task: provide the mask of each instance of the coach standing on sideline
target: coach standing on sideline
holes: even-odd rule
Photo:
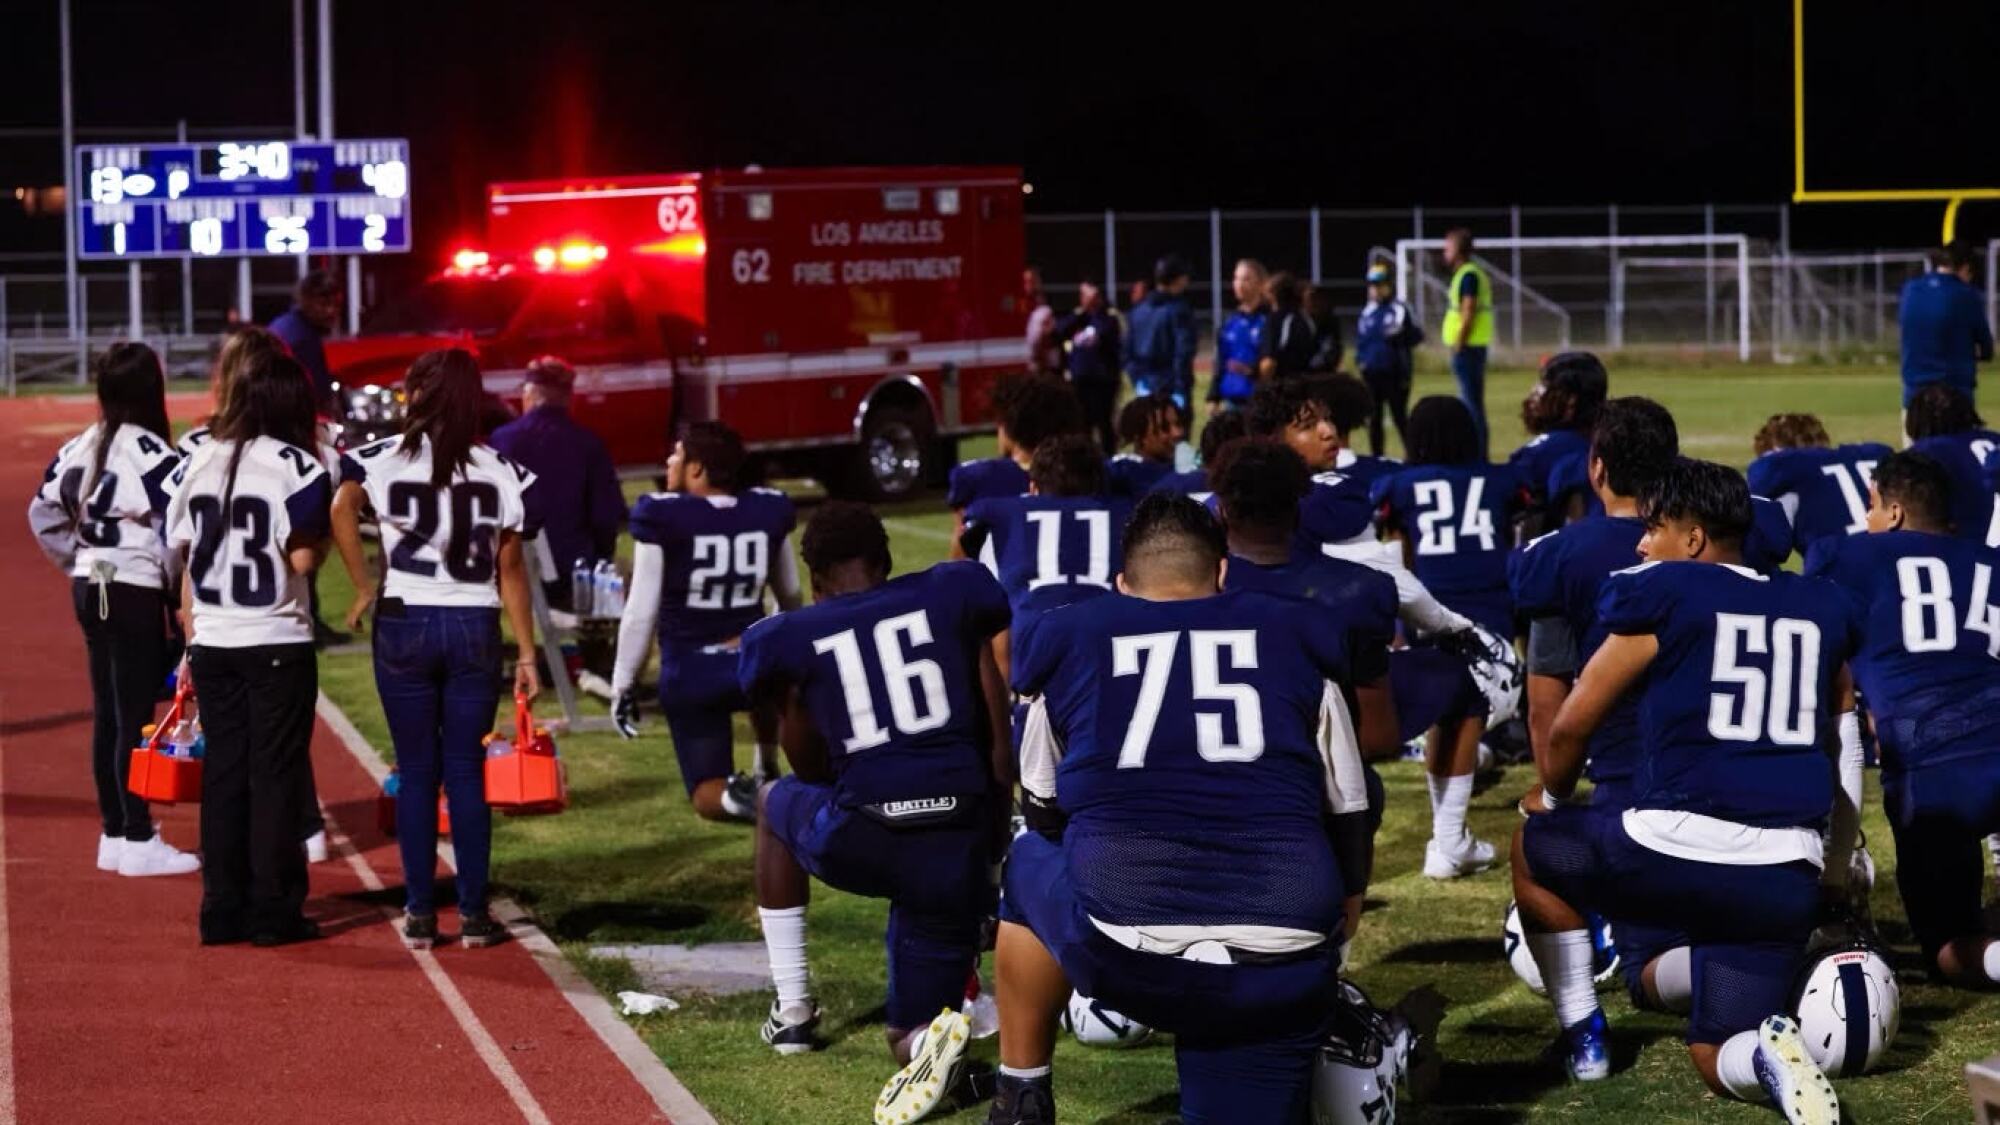
[[[1973,249],[1964,241],[1955,241],[1933,254],[1933,270],[1911,279],[1902,290],[1899,302],[1899,325],[1901,344],[1902,405],[1906,411],[1914,395],[1927,384],[1943,381],[1973,398],[1976,387],[1976,363],[1993,359],[1995,340],[1978,292],[1971,283],[1974,275]]]
[[[555,575],[540,575],[551,606],[573,610],[570,574],[579,560],[612,559],[619,530],[629,515],[609,453],[600,438],[574,421],[568,410],[576,372],[563,359],[550,355],[533,360],[527,368],[522,395],[524,415],[495,430],[488,439],[492,448],[536,474],[535,502]]]
[[[317,270],[304,275],[296,285],[294,306],[271,322],[269,329],[286,343],[292,355],[306,371],[312,383],[315,406],[321,414],[337,418],[341,415],[333,395],[333,381],[322,346],[325,336],[334,330],[343,306],[344,295],[339,282],[329,271]]]
[[[1442,255],[1445,267],[1451,271],[1442,334],[1444,344],[1450,351],[1450,365],[1462,399],[1473,413],[1482,458],[1488,455],[1489,433],[1484,400],[1484,379],[1489,347],[1493,340],[1492,291],[1487,274],[1472,260],[1473,239],[1470,230],[1460,227],[1447,231]]]

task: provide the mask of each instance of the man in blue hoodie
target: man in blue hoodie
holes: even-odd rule
[[[1126,367],[1138,396],[1163,393],[1172,397],[1183,413],[1183,424],[1191,401],[1196,337],[1194,314],[1186,296],[1192,270],[1185,258],[1170,254],[1155,264],[1155,287],[1129,314]]]
[[[1934,254],[1934,269],[1908,281],[1901,292],[1899,318],[1904,409],[1923,386],[1942,381],[1972,397],[1976,387],[1976,364],[1994,358],[1994,339],[1979,292],[1973,287],[1974,255],[1970,244],[1956,240]]]

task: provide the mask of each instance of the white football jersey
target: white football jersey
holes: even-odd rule
[[[313,641],[309,574],[292,572],[285,553],[291,540],[318,541],[330,533],[331,486],[325,469],[311,452],[265,436],[244,446],[232,491],[227,478],[234,442],[210,441],[200,445],[169,479],[172,500],[167,517],[168,543],[187,552],[187,581],[192,587],[193,644],[226,649]]]
[[[47,554],[59,561],[66,560],[73,577],[90,578],[99,562],[114,567],[113,581],[155,588],[166,588],[170,571],[161,531],[168,500],[165,484],[179,460],[167,441],[135,425],[123,425],[115,432],[100,475],[92,477],[101,426],[95,424],[62,447],[50,465],[30,509],[31,523]]]
[[[315,432],[318,443],[316,451],[318,458],[331,477],[331,485],[337,487],[339,480],[340,451],[337,447],[331,423],[324,419],[319,419],[316,423]],[[212,440],[212,432],[209,424],[205,423],[188,429],[176,443],[176,449],[182,458],[190,458],[198,448]]]
[[[525,493],[535,480],[534,474],[482,444],[473,446],[467,463],[443,490],[431,485],[431,446],[426,438],[409,454],[402,453],[400,434],[351,450],[342,458],[342,481],[360,484],[378,518],[387,567],[381,594],[414,605],[495,608],[501,605],[496,578],[499,533],[503,530],[526,534]]]

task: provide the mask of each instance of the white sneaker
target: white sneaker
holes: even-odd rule
[[[329,857],[329,849],[327,835],[323,829],[304,840],[304,846],[308,863],[312,864],[325,863]]]
[[[1791,1125],[1839,1125],[1841,1118],[1837,1097],[1829,1081],[1812,1059],[1795,1021],[1785,1016],[1770,1016],[1760,1026],[1755,1057],[1755,1069],[1761,1085]]]
[[[1457,878],[1483,872],[1491,867],[1495,859],[1495,850],[1492,844],[1478,840],[1466,832],[1455,843],[1446,844],[1434,838],[1427,845],[1423,874],[1428,878],[1440,880]]]
[[[114,873],[119,870],[121,857],[124,851],[126,841],[121,837],[101,835],[98,847],[96,865],[99,870]]]
[[[181,851],[166,843],[158,834],[143,843],[128,842],[122,851],[117,871],[121,876],[134,877],[169,876],[190,874],[200,870],[201,862],[198,856]]]
[[[963,1013],[946,1009],[913,1039],[910,1062],[893,1076],[879,1095],[873,1118],[876,1125],[900,1125],[920,1119],[937,1107],[956,1081],[969,1037],[969,1022]]]

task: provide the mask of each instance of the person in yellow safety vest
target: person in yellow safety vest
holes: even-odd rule
[[[1444,264],[1450,275],[1441,337],[1450,354],[1450,364],[1460,395],[1474,416],[1483,457],[1489,445],[1489,432],[1484,400],[1484,381],[1488,352],[1494,336],[1492,291],[1488,275],[1472,260],[1473,238],[1469,230],[1461,227],[1447,231],[1442,254]]]

